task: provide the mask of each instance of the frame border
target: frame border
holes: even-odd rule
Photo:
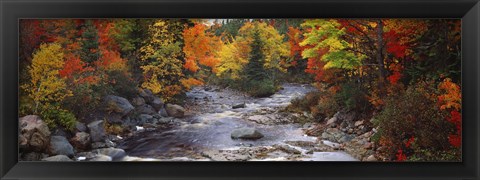
[[[480,150],[479,135],[480,125],[479,121],[480,83],[479,79],[480,62],[480,4],[478,0],[339,0],[302,0],[298,1],[290,0],[204,0],[200,1],[190,0],[144,0],[140,1],[128,0],[86,0],[82,1],[76,0],[0,0],[0,54],[0,162],[0,179],[65,179],[69,178],[84,179],[152,179],[284,179],[393,179],[479,179]],[[18,117],[17,113],[18,75],[18,19],[24,18],[115,18],[264,18],[268,17],[283,18],[399,18],[462,18],[462,53],[463,135],[463,163],[437,163],[351,162],[146,162],[78,162],[74,163],[58,162],[18,162],[18,128]]]

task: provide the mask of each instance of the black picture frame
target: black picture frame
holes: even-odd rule
[[[163,0],[157,1],[109,0],[37,0],[0,0],[1,35],[0,86],[0,179],[7,179],[388,179],[479,179],[480,151],[479,134],[480,126],[479,119],[480,85],[479,81],[480,23],[480,4],[478,0],[316,0],[196,0]],[[463,112],[463,162],[435,163],[427,163],[417,162],[413,163],[373,162],[77,162],[73,163],[63,162],[18,162],[18,99],[18,22],[19,18],[462,18],[462,76]]]

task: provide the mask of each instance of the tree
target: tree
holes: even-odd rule
[[[260,34],[257,29],[253,34],[253,40],[251,44],[250,45],[251,49],[249,59],[249,61],[246,66],[244,71],[245,75],[247,81],[262,81],[266,79],[268,79],[268,75],[264,67],[265,61],[265,56],[262,49],[264,45],[260,38]]]
[[[198,64],[211,68],[211,71],[215,73],[216,71],[216,67],[220,60],[217,54],[223,44],[219,37],[208,31],[206,25],[201,23],[197,23],[193,27],[185,29],[183,32],[184,44],[183,51],[185,54],[186,61],[184,65],[184,68],[192,72],[196,72],[199,68]]]
[[[81,59],[85,62],[89,64],[94,62],[98,60],[100,56],[99,45],[99,39],[98,32],[92,21],[93,20],[87,20],[85,26],[84,25],[84,30],[82,34],[81,43]]]
[[[72,95],[71,91],[67,90],[67,85],[64,78],[60,77],[59,71],[63,68],[64,60],[64,55],[61,46],[58,44],[53,43],[49,44],[41,44],[39,50],[35,52],[33,56],[32,63],[29,67],[30,81],[29,83],[23,86],[29,94],[28,94],[35,104],[33,112],[37,113],[40,107],[48,104],[62,102],[63,99]]]
[[[144,79],[141,85],[144,88],[150,89],[153,93],[158,94],[165,100],[169,100],[174,96],[181,93],[182,88],[180,80],[184,77],[182,70],[181,50],[179,38],[175,33],[180,33],[171,30],[182,30],[171,26],[179,26],[178,22],[166,20],[157,20],[148,27],[148,38],[144,40],[143,45],[140,49],[141,55],[141,68],[143,72]]]

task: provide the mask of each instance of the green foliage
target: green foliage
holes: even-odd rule
[[[267,97],[273,95],[277,90],[277,89],[272,81],[268,79],[264,79],[262,80],[256,80],[250,81],[248,82],[246,87],[243,88],[245,88],[247,93],[254,97]]]
[[[73,130],[75,126],[76,122],[76,120],[75,115],[67,110],[65,110],[61,108],[57,105],[52,105],[48,104],[44,106],[43,106],[41,110],[39,115],[46,123],[50,129],[53,129],[58,127],[61,126],[69,130]]]
[[[353,69],[361,65],[362,60],[367,56],[356,54],[348,49],[352,47],[352,45],[341,37],[346,34],[344,28],[340,28],[340,24],[336,20],[318,19],[312,20],[306,20],[302,25],[303,28],[311,30],[309,32],[305,32],[304,35],[305,39],[299,44],[302,46],[312,46],[305,49],[302,54],[302,58],[314,58],[321,57],[322,61],[326,62],[324,68],[326,69],[330,68]],[[327,52],[323,54],[319,53],[323,50],[326,50]]]
[[[129,75],[124,72],[120,71],[108,71],[107,74],[110,81],[111,91],[117,95],[129,99],[134,97],[137,92],[137,90],[138,84],[129,77]]]
[[[363,92],[363,88],[361,88],[358,84],[351,82],[347,82],[349,83],[342,84],[341,89],[336,95],[335,93],[335,98],[338,103],[340,103],[340,105],[345,107],[347,111],[353,110],[357,111],[364,112],[366,111],[370,104],[366,98],[366,94]]]
[[[87,20],[86,25],[85,23],[84,31],[82,34],[81,49],[81,53],[80,53],[82,61],[89,63],[89,64],[94,62],[98,60],[100,57],[99,43],[98,38],[99,40],[98,31],[93,24],[92,20]]]

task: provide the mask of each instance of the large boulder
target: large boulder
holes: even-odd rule
[[[132,98],[132,102],[131,100],[132,105],[136,106],[136,107],[144,105],[146,103],[144,99],[145,98],[139,97],[136,97]]]
[[[164,106],[164,102],[158,97],[154,97],[153,101],[149,104],[157,111],[161,110]]]
[[[136,112],[139,114],[147,114],[152,115],[157,114],[157,111],[151,106],[147,104],[145,104],[139,107],[137,107]]]
[[[152,91],[151,91],[148,89],[141,89],[139,90],[139,94],[143,99],[144,97],[145,102],[147,103],[151,103],[154,99],[155,96],[153,95]]]
[[[57,156],[53,156],[46,158],[42,159],[42,161],[74,161],[72,160],[68,157],[64,155],[55,155]]]
[[[165,109],[168,115],[172,117],[180,118],[184,117],[185,109],[182,107],[178,105],[174,104],[166,104]]]
[[[253,140],[261,138],[265,136],[259,132],[259,131],[254,128],[241,128],[239,129],[234,129],[236,130],[232,131],[231,136],[232,139],[249,139]]]
[[[102,120],[98,120],[98,121],[91,122],[91,123],[87,125],[89,130],[90,130],[90,137],[92,142],[97,142],[104,141],[104,140],[106,137],[106,133],[104,127],[104,123]]]
[[[124,116],[130,113],[134,108],[127,99],[126,99],[122,97],[111,95],[107,95],[104,100],[105,102],[105,110],[116,113],[121,114],[119,115]]]
[[[45,122],[41,120],[39,116],[33,115],[29,115],[19,119],[19,145],[21,150],[28,151],[44,152],[50,143],[50,136],[51,134]]]
[[[70,140],[71,144],[77,149],[82,150],[86,150],[90,147],[91,139],[89,134],[84,132],[77,132],[73,138],[71,139]]]
[[[75,156],[74,155],[74,151],[73,147],[68,141],[65,137],[61,136],[52,136],[50,140],[49,153],[49,154],[54,155],[63,155],[71,157]]]
[[[85,124],[80,122],[76,121],[75,126],[75,130],[79,132],[86,132],[87,130],[87,128]]]

